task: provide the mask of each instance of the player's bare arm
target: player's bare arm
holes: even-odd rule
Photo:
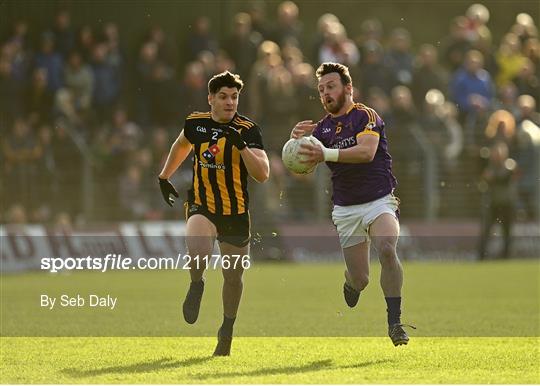
[[[187,139],[184,134],[184,130],[183,129],[173,144],[168,155],[164,166],[160,174],[159,173],[159,178],[164,179],[169,179],[172,174],[179,168],[182,163],[187,157],[191,150],[191,144]]]
[[[265,151],[260,149],[246,147],[239,152],[245,165],[249,175],[258,182],[261,183],[265,181],[269,178],[269,161],[267,155]]]

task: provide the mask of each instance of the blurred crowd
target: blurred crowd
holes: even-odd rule
[[[363,19],[359,36],[351,36],[335,14],[326,13],[318,18],[316,35],[306,37],[299,7],[292,0],[279,4],[276,15],[267,15],[263,2],[254,1],[232,19],[228,36],[215,36],[209,18],[199,16],[178,40],[159,25],[152,25],[141,40],[136,54],[125,50],[121,31],[113,20],[98,27],[74,24],[68,9],[59,10],[47,29],[37,30],[25,20],[16,20],[9,35],[2,38],[0,55],[1,217],[2,222],[70,223],[75,221],[154,220],[179,217],[162,203],[155,178],[188,113],[207,110],[207,81],[213,74],[226,70],[239,73],[246,84],[238,109],[260,124],[271,162],[272,178],[264,187],[256,187],[252,199],[279,220],[310,218],[321,199],[320,191],[329,192],[316,176],[291,176],[280,162],[280,150],[295,122],[306,119],[318,120],[324,115],[318,97],[315,69],[323,61],[334,61],[349,65],[355,86],[355,99],[373,107],[385,121],[405,216],[422,217],[426,196],[437,194],[436,216],[475,216],[480,198],[494,190],[484,171],[494,163],[512,171],[513,200],[522,219],[538,216],[540,117],[538,111],[540,80],[540,45],[534,19],[522,12],[499,41],[493,41],[489,25],[489,9],[477,3],[449,22],[448,34],[434,44],[427,44],[404,28],[386,29],[378,19]],[[175,184],[184,191],[191,182],[191,164],[188,160],[174,178]],[[435,164],[436,186],[426,187],[425,161]],[[492,154],[505,155],[502,161]]]

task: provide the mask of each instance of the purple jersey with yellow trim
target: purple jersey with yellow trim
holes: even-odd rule
[[[330,114],[318,122],[313,134],[326,148],[345,149],[357,145],[358,138],[364,135],[373,135],[379,137],[379,143],[373,160],[368,163],[351,163],[325,162],[332,172],[333,194],[333,201],[335,205],[346,206],[366,203],[382,197],[392,192],[397,184],[396,179],[392,173],[392,160],[388,150],[388,145],[384,129],[384,122],[374,110],[357,102],[346,114],[334,118]]]

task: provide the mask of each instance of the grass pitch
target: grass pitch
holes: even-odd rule
[[[180,304],[188,284],[188,274],[169,271],[145,271],[51,275],[32,273],[2,276],[0,382],[5,383],[366,383],[540,383],[539,261],[521,261],[474,263],[405,263],[404,320],[416,325],[409,346],[395,348],[386,336],[385,305],[378,282],[379,264],[373,264],[372,282],[363,293],[357,308],[350,310],[345,306],[341,293],[343,264],[275,265],[255,264],[245,275],[245,291],[235,332],[232,355],[228,358],[211,358],[216,341],[214,336],[221,321],[220,272],[209,272],[199,320],[195,326],[188,326],[181,319]],[[48,311],[39,308],[39,293],[110,293],[119,297],[116,310],[58,309]]]
[[[399,383],[539,383],[538,364],[539,338],[414,338],[407,347],[394,348],[387,338],[239,338],[233,342],[233,356],[226,358],[213,358],[209,355],[215,346],[215,339],[210,338],[2,338],[2,382],[17,383],[215,383],[304,383],[308,384],[365,383],[387,384]]]

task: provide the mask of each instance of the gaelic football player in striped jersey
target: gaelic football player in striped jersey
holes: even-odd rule
[[[201,260],[206,256],[211,256],[217,238],[222,257],[249,256],[250,224],[247,182],[249,176],[262,183],[269,178],[269,162],[263,146],[261,129],[255,122],[237,112],[240,93],[244,85],[240,77],[227,71],[214,76],[208,83],[208,102],[210,106],[210,112],[194,112],[187,117],[182,131],[172,146],[165,164],[159,176],[159,184],[166,203],[172,206],[178,193],[168,180],[193,150],[193,178],[186,200],[186,240],[188,252],[191,258],[190,267],[191,283],[183,305],[183,315],[187,323],[192,324],[197,320],[204,288],[203,274],[208,262]],[[218,343],[213,355],[220,356],[230,355],[234,325],[243,289],[242,276],[245,267],[237,261],[221,261],[221,266],[224,279],[222,298],[224,318],[218,333]]]

